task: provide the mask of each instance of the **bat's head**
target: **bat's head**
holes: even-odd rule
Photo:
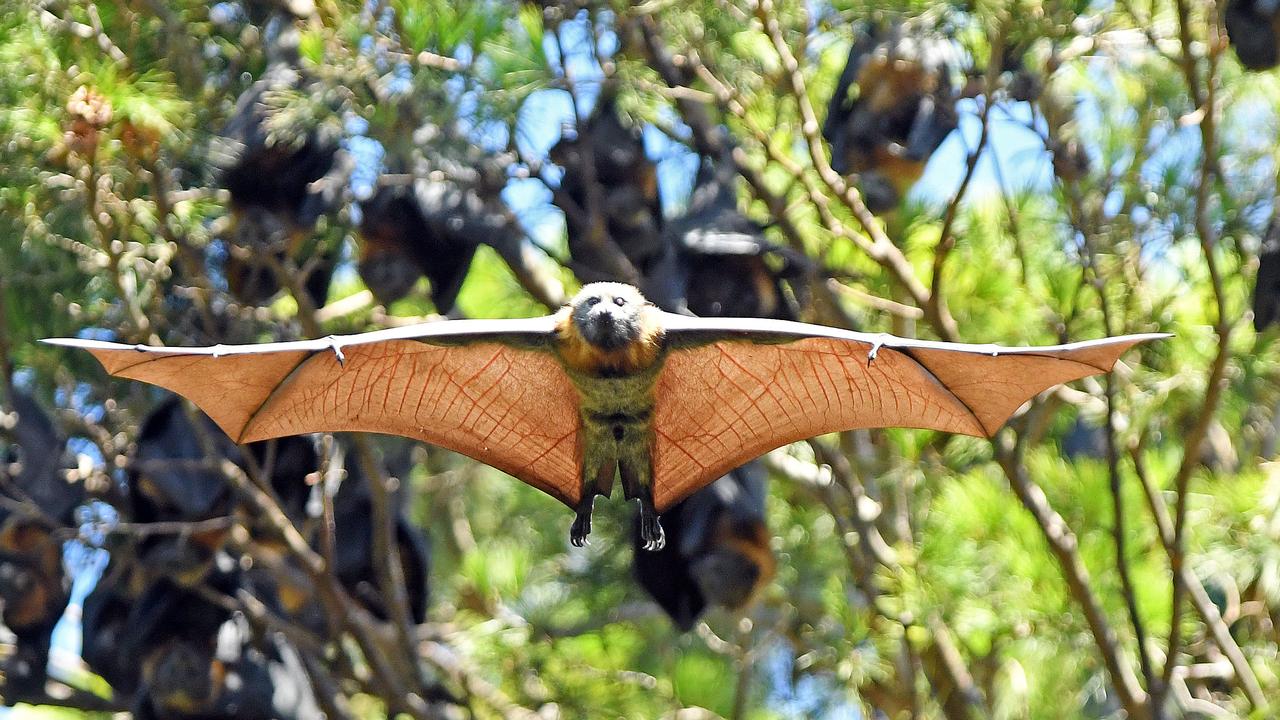
[[[645,311],[650,305],[635,287],[621,283],[602,282],[585,285],[570,303],[570,316],[580,336],[590,344],[602,350],[611,351],[619,350],[639,342],[645,337],[647,330],[644,320]]]

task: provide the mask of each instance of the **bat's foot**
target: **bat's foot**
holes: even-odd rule
[[[587,537],[591,531],[591,517],[592,513],[591,506],[588,502],[585,508],[579,508],[570,530],[570,541],[573,546],[578,547],[583,547],[587,542]]]
[[[659,516],[653,508],[642,505],[640,517],[640,531],[643,549],[647,551],[659,551],[665,547],[665,533],[660,523]]]

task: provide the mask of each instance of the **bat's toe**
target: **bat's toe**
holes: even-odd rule
[[[640,522],[641,538],[643,542],[642,548],[647,551],[654,552],[661,550],[665,547],[665,533],[656,514],[642,511]]]
[[[579,512],[571,526],[570,533],[570,541],[573,546],[578,547],[582,547],[587,544],[587,537],[591,531],[591,516],[589,511],[585,513]]]

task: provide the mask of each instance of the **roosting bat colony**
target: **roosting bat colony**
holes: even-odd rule
[[[553,198],[565,214],[571,266],[583,281],[628,280],[645,288],[601,281],[586,286],[556,315],[529,320],[437,322],[358,335],[271,344],[195,348],[123,346],[108,342],[62,339],[48,342],[87,349],[114,375],[158,384],[191,400],[214,422],[198,434],[179,402],[165,402],[143,422],[127,491],[133,522],[203,521],[227,515],[233,496],[219,468],[174,468],[171,461],[217,457],[260,468],[290,519],[304,523],[309,487],[303,477],[319,466],[307,433],[361,431],[402,435],[468,454],[544,491],[576,511],[569,540],[581,546],[590,532],[593,499],[610,494],[619,477],[624,498],[638,500],[636,577],[680,628],[690,629],[709,603],[741,608],[776,571],[764,517],[766,474],[756,456],[790,442],[845,429],[904,426],[990,437],[1023,402],[1052,385],[1109,370],[1125,349],[1151,336],[1133,336],[1051,347],[1010,348],[918,341],[792,322],[807,260],[765,239],[764,227],[738,210],[735,167],[727,152],[703,159],[684,215],[665,219],[659,203],[657,171],[639,136],[605,95],[590,116],[549,152],[564,171]],[[244,665],[249,684],[237,695],[189,686],[183,669],[204,667],[231,612],[189,590],[202,582],[226,589],[269,586],[281,612],[323,632],[309,585],[291,586],[283,552],[260,569],[220,566],[217,550],[234,541],[223,524],[183,535],[159,535],[116,550],[101,580],[85,602],[85,659],[116,688],[139,695],[150,713],[179,706],[192,694],[223,706],[261,702],[268,667],[297,661],[277,651],[224,661]],[[282,40],[263,78],[242,96],[221,142],[230,207],[223,267],[230,291],[244,303],[265,303],[282,291],[277,269],[287,256],[305,270],[300,286],[314,307],[323,306],[338,254],[313,233],[319,219],[334,212],[351,167],[334,140],[314,129],[288,141],[268,140],[262,95],[307,86],[294,46]],[[853,175],[875,213],[895,209],[956,122],[946,40],[897,34],[865,35],[854,44],[823,127],[836,171]],[[394,303],[426,275],[436,309],[451,311],[476,250],[497,235],[519,232],[515,218],[496,199],[504,178],[494,159],[483,158],[490,167],[435,178],[407,161],[391,169],[418,179],[381,184],[361,206],[358,271],[379,302]],[[353,463],[335,498],[338,577],[376,614],[381,612],[372,570],[367,488]],[[415,622],[425,612],[427,551],[421,532],[399,518],[396,533]],[[65,600],[60,577],[47,567],[32,578]]]
[[[306,29],[322,13],[307,0],[286,4],[245,3],[263,33],[243,35],[264,56],[206,149],[210,195],[223,205],[205,246],[176,245],[178,255],[212,280],[164,299],[176,320],[127,338],[109,326],[43,342],[90,352],[109,375],[156,385],[168,393],[115,383],[112,409],[130,403],[139,420],[104,488],[65,481],[77,461],[67,449],[71,401],[42,402],[11,386],[3,452],[14,469],[2,491],[39,509],[31,514],[0,503],[0,602],[16,648],[2,666],[5,699],[43,696],[54,630],[71,597],[60,532],[109,509],[101,575],[81,601],[82,660],[138,718],[339,717],[351,710],[318,677],[315,661],[336,655],[327,643],[348,617],[388,631],[357,639],[371,667],[351,673],[404,692],[389,709],[432,718],[418,703],[460,704],[492,690],[448,673],[409,673],[430,698],[400,686],[377,652],[413,654],[441,639],[414,630],[428,618],[431,583],[446,583],[425,532],[409,518],[410,484],[422,442],[465,455],[544,492],[567,507],[561,527],[540,528],[572,557],[586,557],[597,496],[633,501],[631,572],[680,633],[693,630],[713,606],[741,614],[784,569],[766,515],[773,450],[822,435],[857,430],[916,428],[991,440],[1030,400],[1061,384],[1111,372],[1128,349],[1169,336],[1103,320],[1093,337],[1078,337],[1058,318],[1055,345],[968,344],[951,339],[1000,340],[982,327],[955,328],[944,304],[907,282],[896,297],[871,299],[898,313],[894,332],[948,341],[839,328],[840,275],[800,241],[784,240],[790,204],[749,201],[749,191],[771,182],[710,106],[730,112],[741,98],[694,55],[667,53],[649,17],[618,36],[619,53],[637,53],[655,74],[680,119],[637,112],[611,62],[594,92],[573,98],[574,123],[549,138],[534,162],[513,138],[504,149],[475,140],[482,121],[443,124],[388,90],[377,107],[403,125],[400,142],[382,141],[373,161],[351,151],[351,125],[286,115],[284,98],[309,97],[331,114],[354,107],[310,54]],[[795,143],[820,149],[813,171],[867,218],[872,240],[853,244],[887,268],[877,227],[910,220],[908,196],[945,140],[955,137],[979,76],[946,23],[866,22],[841,35],[837,65]],[[1280,3],[1226,0],[1221,24],[1242,67],[1261,72],[1279,65]],[[467,319],[469,279],[481,262],[503,262],[548,315],[517,319]],[[530,268],[528,227],[507,190],[534,177],[564,221],[560,274]],[[1261,243],[1252,314],[1259,332],[1280,320],[1280,204]],[[111,121],[101,97],[85,92],[66,105],[68,152],[87,153]],[[361,290],[387,326],[370,332],[320,329],[333,317],[338,283]],[[672,200],[675,174],[660,168],[645,126],[691,153],[687,196]],[[1061,178],[1088,173],[1091,160],[1078,141],[1055,138],[1047,156]],[[1065,124],[1075,105],[1045,98],[1021,68],[1026,86],[1011,95],[1037,104],[1045,125]],[[425,53],[378,55],[380,74],[457,61]],[[276,317],[297,309],[301,327],[268,335],[239,322]],[[398,324],[386,308],[408,301],[449,318]],[[361,165],[373,163],[380,176],[357,191]],[[1047,402],[1035,422],[1047,427],[1063,403]],[[462,82],[439,92],[452,100],[475,91]],[[787,191],[816,182],[800,167]],[[1114,390],[1108,378],[1086,388],[1095,397]],[[934,262],[903,251],[902,267]],[[787,78],[800,97],[806,77]],[[446,540],[465,547],[469,529]]]

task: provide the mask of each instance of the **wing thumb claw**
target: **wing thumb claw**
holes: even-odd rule
[[[336,336],[331,335],[326,338],[329,344],[330,349],[332,350],[339,365],[345,368],[345,364],[346,358],[341,348],[341,344],[339,340]]]

